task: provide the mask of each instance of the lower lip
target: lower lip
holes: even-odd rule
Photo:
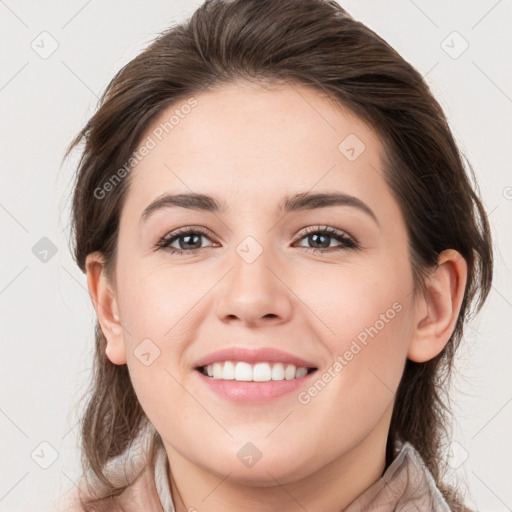
[[[204,375],[200,370],[195,370],[203,382],[215,393],[225,398],[236,401],[245,402],[265,402],[282,396],[295,391],[309,382],[310,378],[316,374],[317,370],[302,377],[289,380],[259,382],[251,381],[241,381],[217,379]]]

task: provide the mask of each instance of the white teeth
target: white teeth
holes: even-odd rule
[[[285,376],[285,374],[283,364],[279,363],[277,363],[273,365],[271,377],[272,377],[272,380],[283,380]]]
[[[240,362],[227,361],[223,362],[216,362],[203,368],[203,373],[215,379],[243,381],[248,381],[265,382],[273,380],[277,381],[282,380],[290,380],[303,377],[308,374],[308,370],[305,366],[297,368],[294,364],[273,363],[261,362],[252,365],[246,362]]]
[[[287,365],[285,369],[285,376],[286,380],[290,380],[294,378],[296,373],[296,369],[294,365]]]
[[[224,366],[222,372],[222,378],[226,380],[233,380],[235,377],[235,366],[232,361],[228,361],[224,363]]]
[[[214,363],[213,364],[213,378],[218,379],[222,378],[222,367],[221,363],[216,362]]]
[[[258,363],[253,366],[252,372],[252,381],[258,381],[263,382],[272,380],[271,366],[267,363]]]
[[[304,367],[300,367],[299,369],[298,367],[296,374],[296,378],[299,378],[304,376],[307,375],[308,369]]]
[[[249,381],[253,380],[252,377],[252,368],[250,364],[245,362],[238,362],[235,367],[235,372],[234,379],[238,381]],[[218,378],[223,378],[223,375]]]

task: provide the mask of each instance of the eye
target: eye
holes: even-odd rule
[[[355,239],[344,232],[327,226],[318,226],[309,228],[305,234],[299,238],[299,241],[304,239],[313,245],[313,247],[307,247],[301,246],[308,250],[321,253],[352,249],[359,249],[359,244]],[[331,246],[331,242],[336,241],[341,244],[337,246]]]
[[[157,248],[164,248],[172,254],[193,254],[204,247],[200,247],[201,243],[201,238],[204,237],[211,240],[207,233],[207,231],[201,228],[196,227],[192,228],[184,228],[171,233],[162,238],[157,244]],[[173,247],[171,245],[178,241],[179,248]]]
[[[355,249],[359,249],[359,244],[354,237],[350,236],[344,232],[327,226],[318,226],[308,228],[305,233],[298,240],[309,240],[313,247],[298,246],[310,251],[323,253],[342,250]],[[211,241],[211,239],[208,232],[202,228],[198,227],[189,227],[180,229],[171,233],[160,239],[156,245],[156,249],[164,249],[172,254],[193,254],[206,247],[201,247],[201,239],[204,237]],[[336,246],[330,245],[334,241],[340,244]],[[179,247],[172,247],[177,242]]]

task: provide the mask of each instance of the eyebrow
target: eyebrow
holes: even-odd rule
[[[379,222],[375,214],[368,205],[356,197],[340,192],[327,192],[325,193],[300,193],[289,196],[285,196],[280,203],[279,208],[279,213],[286,213],[310,210],[335,206],[346,206],[356,208],[368,215],[380,226]],[[165,208],[175,207],[210,212],[215,214],[224,212],[228,209],[226,203],[208,195],[197,193],[182,193],[180,194],[165,194],[157,198],[146,207],[141,216],[141,222],[145,222],[155,211]]]

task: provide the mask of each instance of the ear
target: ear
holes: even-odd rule
[[[112,285],[108,281],[105,272],[104,258],[101,252],[96,251],[87,255],[85,263],[88,283],[89,293],[102,331],[107,341],[106,354],[112,363],[120,365],[126,363],[126,354],[124,341],[122,333],[121,323],[117,301]]]
[[[416,362],[424,362],[433,358],[441,352],[451,337],[457,320],[464,295],[467,278],[467,263],[460,253],[452,249],[444,250],[439,256],[437,265],[425,281],[426,292],[417,296],[414,331],[409,348],[408,355],[409,359]]]

